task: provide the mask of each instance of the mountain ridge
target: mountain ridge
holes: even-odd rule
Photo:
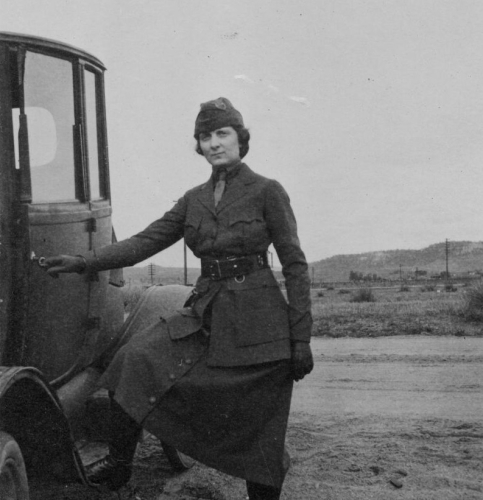
[[[347,281],[351,271],[364,274],[374,274],[385,279],[393,279],[397,275],[407,278],[415,276],[417,272],[421,274],[434,275],[446,272],[446,260],[448,260],[448,270],[450,274],[478,273],[483,270],[483,242],[459,241],[452,241],[432,244],[420,250],[402,249],[368,252],[357,254],[351,254],[337,255],[311,263],[315,281]],[[448,259],[446,259],[446,252],[448,248]]]
[[[341,254],[309,263],[309,271],[314,282],[326,282],[349,281],[350,272],[360,273],[364,275],[375,275],[384,279],[407,279],[416,276],[416,272],[427,277],[446,272],[446,250],[448,246],[448,269],[450,274],[483,274],[483,241],[474,242],[470,241],[451,241],[432,244],[419,250],[403,249],[376,251],[353,254]],[[154,273],[152,282],[158,284],[184,284],[184,269],[180,267],[164,267],[153,264]],[[124,269],[124,276],[127,284],[151,284],[151,278],[149,271],[150,263],[142,267],[138,266]],[[194,284],[200,273],[200,268],[187,268],[187,282]],[[277,278],[283,279],[279,268],[273,268]]]

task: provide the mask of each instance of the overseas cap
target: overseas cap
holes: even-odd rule
[[[207,133],[220,128],[228,126],[240,126],[245,127],[241,113],[233,107],[232,103],[227,99],[221,96],[220,98],[203,103],[200,106],[200,111],[196,119],[194,137],[198,140],[200,133]]]

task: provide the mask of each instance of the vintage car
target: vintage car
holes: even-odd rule
[[[59,279],[53,279],[46,274],[43,263],[46,256],[60,254],[76,254],[113,242],[104,87],[104,66],[96,57],[69,45],[36,37],[0,32],[0,499],[27,499],[36,477],[64,481],[79,480],[89,485],[76,443],[76,433],[72,426],[73,417],[82,414],[101,374],[89,367],[93,359],[120,336],[126,334],[123,301],[121,296],[122,270],[85,275],[64,275]],[[179,306],[189,292],[187,287],[154,287],[145,293],[143,317],[149,318],[149,303],[165,303],[167,308]],[[188,465],[184,458],[168,446],[164,447],[173,467],[181,469]]]

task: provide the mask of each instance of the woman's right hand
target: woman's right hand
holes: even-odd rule
[[[47,257],[44,262],[44,266],[46,267],[46,271],[50,276],[54,278],[58,278],[60,273],[83,273],[87,266],[85,258],[81,256],[61,255],[56,255],[58,256]]]

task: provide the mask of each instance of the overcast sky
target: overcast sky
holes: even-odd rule
[[[310,263],[334,255],[403,248],[417,249],[446,239],[482,241],[483,131],[483,2],[479,0],[200,0],[0,0],[0,30],[57,39],[91,52],[107,65],[106,86],[114,222],[119,238],[129,237],[163,214],[184,192],[209,178],[210,165],[194,151],[193,127],[200,103],[221,96],[227,97],[242,113],[252,136],[246,163],[258,173],[279,180],[288,191],[297,218],[302,246]],[[149,261],[162,265],[181,266],[184,258],[180,244]],[[191,256],[188,265],[198,265]]]

